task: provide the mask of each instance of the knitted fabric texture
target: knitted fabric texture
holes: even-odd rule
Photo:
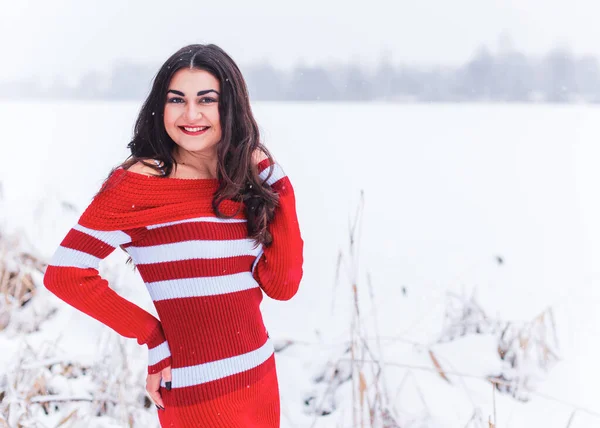
[[[217,179],[183,179],[148,176],[118,168],[111,176],[56,251],[46,271],[44,283],[47,288],[66,302],[110,327],[120,334],[148,346],[148,373],[156,373],[170,365],[172,369],[172,389],[167,392],[162,381],[160,390],[166,409],[158,411],[161,427],[279,427],[279,395],[273,346],[264,325],[259,307],[264,294],[276,300],[288,300],[297,292],[302,275],[303,245],[296,214],[294,191],[288,178],[278,164],[270,165],[268,159],[257,164],[260,175],[279,194],[279,202],[269,229],[273,237],[272,245],[264,248],[248,238],[246,215],[238,202],[226,201],[220,206],[222,212],[236,215],[228,219],[217,218],[212,209],[212,198],[219,184]],[[153,300],[159,319],[115,293],[98,273],[99,263],[119,246],[131,256]]]

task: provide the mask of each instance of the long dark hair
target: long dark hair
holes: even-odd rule
[[[259,130],[251,110],[247,87],[241,72],[231,57],[219,47],[213,44],[204,45],[194,44],[182,48],[171,56],[162,66],[156,75],[150,92],[141,109],[135,124],[133,139],[128,145],[132,155],[121,165],[126,169],[139,161],[159,172],[157,165],[149,160],[156,159],[162,163],[161,168],[166,178],[170,175],[175,163],[172,153],[176,144],[165,130],[163,117],[168,87],[173,76],[179,70],[184,68],[205,70],[210,73],[220,82],[221,92],[218,103],[222,133],[222,137],[217,146],[219,186],[213,197],[212,206],[217,217],[228,218],[218,209],[223,200],[232,200],[243,203],[248,221],[247,225],[249,237],[266,246],[271,245],[272,237],[268,229],[268,225],[272,219],[278,200],[277,194],[259,177],[256,169],[253,165],[253,152],[261,149],[273,164],[272,156],[260,140]]]

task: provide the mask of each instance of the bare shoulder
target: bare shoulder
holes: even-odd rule
[[[160,172],[140,161],[128,168],[128,172],[129,171],[140,174],[146,175],[157,176],[161,175]],[[155,163],[156,161],[152,159],[148,159],[145,163]]]
[[[253,164],[256,165],[262,161],[266,159],[268,159],[268,157],[264,151],[260,149],[255,149],[252,155]]]

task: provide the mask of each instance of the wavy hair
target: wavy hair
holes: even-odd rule
[[[169,177],[176,162],[173,156],[173,150],[177,144],[170,138],[165,128],[163,116],[170,82],[175,73],[181,69],[199,69],[210,73],[220,82],[221,92],[218,105],[222,132],[222,137],[217,146],[218,165],[217,170],[219,185],[212,201],[213,209],[218,218],[229,218],[218,209],[223,200],[242,202],[247,218],[248,236],[258,244],[269,246],[272,241],[272,236],[268,230],[268,225],[272,219],[278,200],[277,194],[259,177],[258,172],[253,163],[253,154],[257,151],[262,151],[272,164],[273,159],[266,147],[261,143],[259,130],[251,109],[246,83],[240,70],[231,57],[219,47],[213,44],[194,44],[182,48],[172,55],[162,66],[154,78],[151,90],[142,106],[135,124],[133,138],[127,147],[131,150],[131,154],[121,166],[126,169],[139,161],[156,170],[164,172],[164,177]],[[160,168],[154,163],[153,158],[163,163]]]

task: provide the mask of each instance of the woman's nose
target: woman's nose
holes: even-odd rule
[[[199,118],[201,117],[201,113],[200,108],[193,103],[189,103],[185,111],[185,114],[186,120],[190,121],[194,121]]]

